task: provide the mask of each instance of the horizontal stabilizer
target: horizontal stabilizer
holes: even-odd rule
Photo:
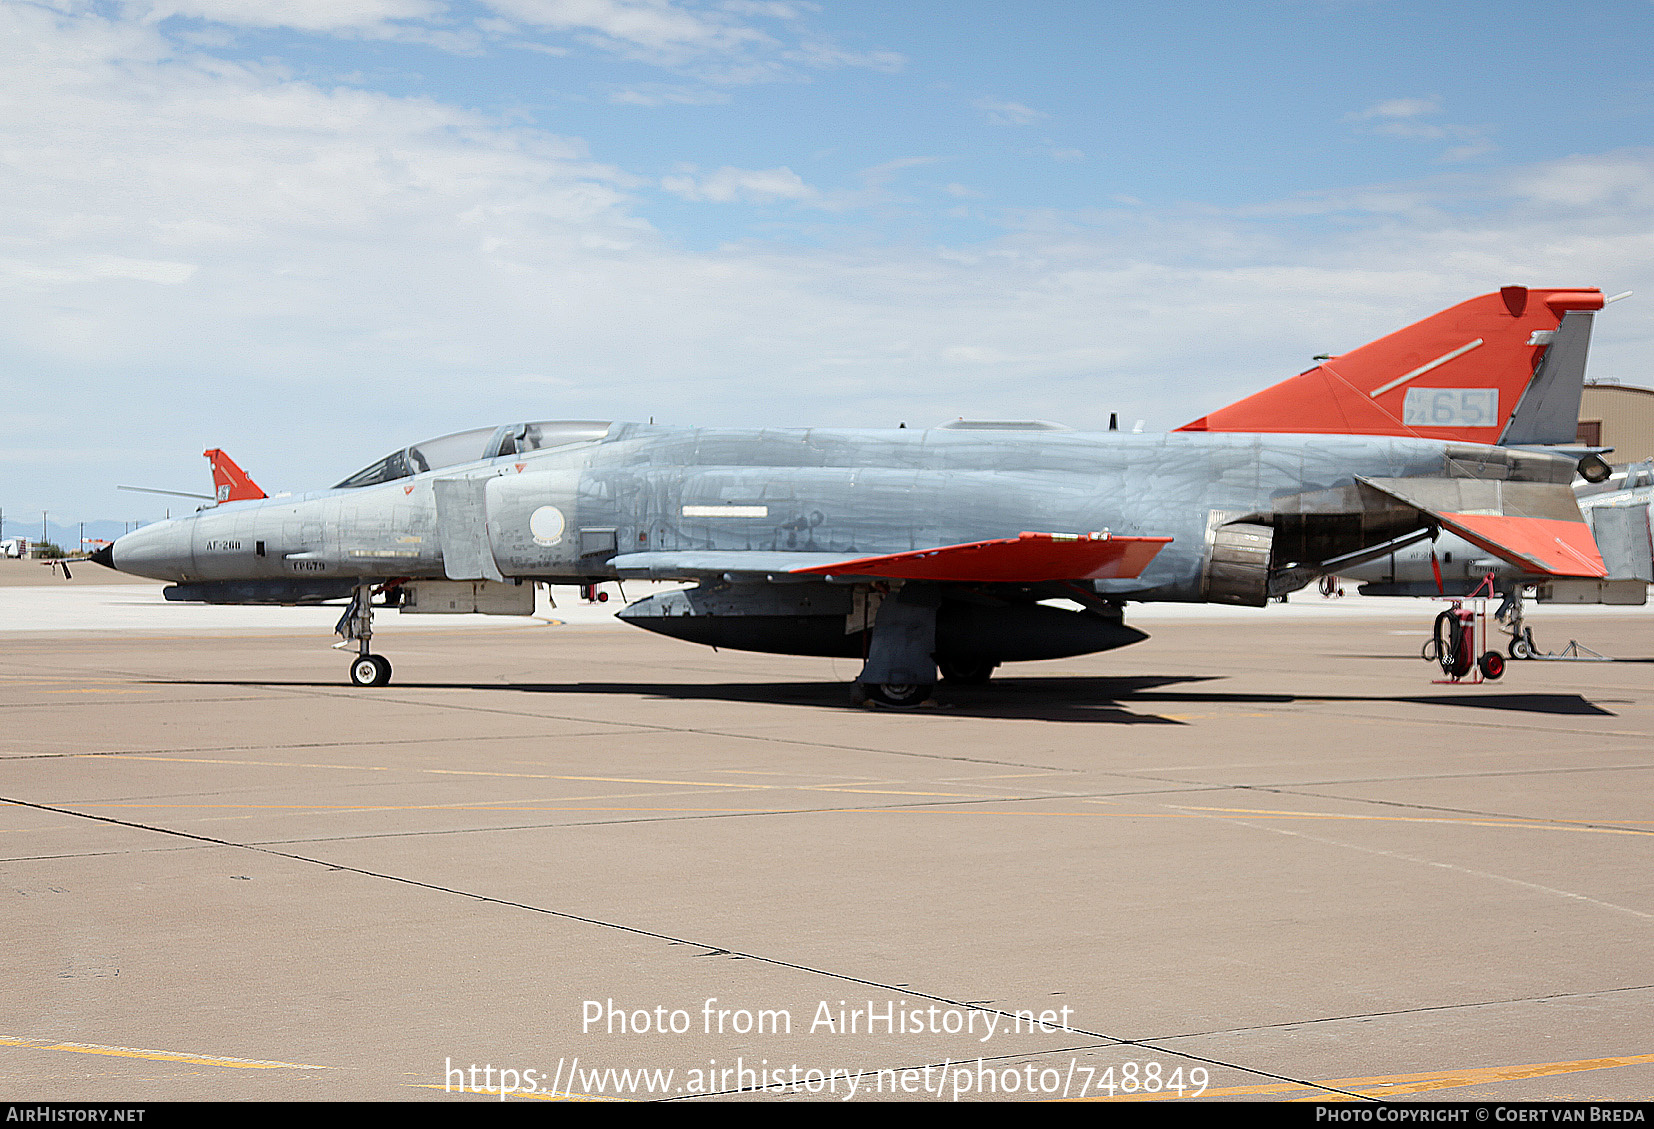
[[[1559,483],[1526,483],[1454,478],[1411,478],[1389,479],[1359,477],[1360,482],[1427,515],[1468,542],[1532,574],[1563,577],[1605,577],[1607,572],[1591,531],[1580,514],[1571,489]]]
[[[1026,532],[1014,537],[875,556],[858,557],[816,552],[724,551],[713,550],[661,551],[620,555],[611,562],[621,576],[657,579],[691,579],[721,575],[788,580],[863,577],[874,579],[904,579],[972,583],[1035,583],[1063,580],[1126,579],[1136,577],[1171,538],[1115,536],[1105,533],[1063,534]]]
[[[797,575],[838,576],[865,576],[881,578],[986,583],[1034,583],[1050,581],[1135,578],[1172,538],[1162,537],[1116,537],[1106,533],[1066,534],[1024,532],[1015,537],[856,559],[794,570]]]
[[[1590,530],[1584,523],[1514,516],[1446,513],[1439,516],[1444,526],[1472,544],[1531,571],[1566,577],[1605,577],[1607,572]]]

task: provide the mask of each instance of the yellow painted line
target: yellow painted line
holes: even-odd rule
[[[1296,1101],[1341,1101],[1356,1100],[1349,1094],[1328,1093],[1315,1087],[1349,1091],[1358,1096],[1381,1097],[1570,1074],[1624,1066],[1654,1064],[1654,1054],[1514,1066],[1456,1069],[1422,1073],[1323,1080],[1315,1084],[1281,1083],[1207,1089],[1200,1097],[1205,1098],[1285,1095],[1303,1093],[1308,1096],[1289,1099]],[[1179,1095],[1174,1091],[1152,1094],[1116,1095],[1112,1097],[1077,1099],[1085,1101],[1152,1101],[1177,1100]]]
[[[836,792],[859,794],[890,795],[953,798],[984,798],[970,793],[882,789],[866,787],[859,788],[829,785],[776,785],[768,787],[778,790],[790,790]]]
[[[47,694],[137,694],[154,692],[149,688],[90,688],[86,689],[45,690],[40,693]]]
[[[1394,822],[1595,833],[1621,835],[1648,835],[1654,832],[1628,828],[1607,828],[1584,825],[1584,821],[1537,819],[1510,817],[1498,819],[1392,816],[1343,813],[1318,813],[1298,811],[1169,805],[1191,811],[1312,820]],[[1654,821],[1642,820],[1605,820],[1601,822],[1646,824]]]
[[[375,771],[402,771],[420,774],[496,778],[639,784],[684,787],[738,789],[755,791],[781,789],[841,791],[875,794],[969,798],[971,793],[916,791],[900,791],[839,785],[802,783],[786,785],[765,783],[719,782],[642,778],[622,778],[597,776],[405,767],[321,764],[202,758],[167,757],[133,754],[123,757],[127,760],[271,767],[288,767]]]
[[[231,810],[321,812],[344,811],[368,812],[433,811],[471,812],[494,811],[574,811],[666,812],[681,811],[730,812],[761,812],[786,809],[760,808],[691,807],[573,807],[562,805],[455,804],[451,805],[319,805],[199,804],[142,804],[106,803],[77,805],[86,808],[189,810]]]
[[[528,1099],[546,1101],[602,1102],[626,1101],[630,1099],[597,1095],[578,1094],[570,1092],[544,1092],[514,1092],[508,1095],[512,1099]],[[498,1091],[471,1087],[453,1087],[431,1083],[409,1084],[414,1088],[421,1088],[452,1093],[463,1093],[483,1095],[496,1100],[502,1100]]]
[[[130,754],[122,759],[201,764],[268,767],[285,767],[388,772],[399,771],[435,775],[472,776],[492,778],[562,780],[586,782],[606,782],[745,789],[757,790],[768,789],[773,785],[720,782],[711,782],[565,775],[544,773],[522,773],[476,770],[455,770],[398,766],[353,765],[295,762],[278,762],[238,759],[176,757]]]
[[[295,762],[274,762],[238,759],[168,757],[132,753],[120,754],[125,760],[242,766],[263,767],[284,767],[374,771],[393,771],[392,766],[352,765]]]
[[[34,1049],[178,1062],[199,1065],[209,1065],[253,1069],[297,1069],[312,1070],[329,1069],[325,1066],[262,1060],[249,1060],[229,1057],[68,1042],[0,1036],[0,1045]]]

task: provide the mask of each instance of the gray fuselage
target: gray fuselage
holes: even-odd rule
[[[1257,434],[914,430],[712,430],[616,424],[602,437],[440,469],[362,487],[223,505],[139,529],[115,542],[111,562],[122,571],[179,582],[497,577],[587,583],[616,576],[616,555],[692,551],[875,555],[1045,531],[1167,536],[1173,539],[1136,581],[1096,581],[1098,592],[1131,599],[1201,600],[1212,529],[1243,518],[1277,523],[1276,566],[1363,548],[1395,535],[1396,524],[1363,520],[1356,476],[1391,478],[1447,475],[1566,481],[1572,466],[1565,460],[1495,448],[1404,438]],[[1313,533],[1302,519],[1307,512],[1319,515]]]

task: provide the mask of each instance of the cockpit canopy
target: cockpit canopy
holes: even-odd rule
[[[611,423],[597,421],[539,421],[468,430],[420,442],[392,453],[336,484],[335,489],[349,489],[379,484],[446,467],[517,455],[578,442],[600,439],[608,433]]]

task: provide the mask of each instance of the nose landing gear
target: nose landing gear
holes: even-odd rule
[[[350,681],[357,686],[387,686],[391,680],[392,668],[388,659],[370,652],[372,632],[372,597],[374,589],[371,584],[358,584],[349,603],[334,632],[342,637],[336,648],[346,648],[353,642],[357,644],[358,656],[352,661],[349,671]]]

